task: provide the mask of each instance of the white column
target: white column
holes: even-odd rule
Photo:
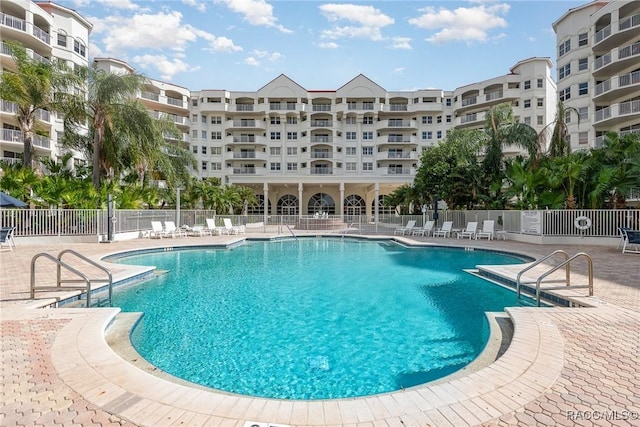
[[[263,219],[264,224],[266,225],[268,220],[268,216],[270,215],[269,208],[269,191],[268,184],[265,182],[263,186],[264,208]]]
[[[302,218],[303,212],[303,205],[304,203],[302,198],[303,196],[303,185],[304,184],[300,183],[298,185],[298,190],[299,210],[299,218]]]
[[[345,189],[344,182],[340,182],[339,186],[340,196],[340,201],[339,205],[340,213],[339,213],[341,221],[345,222],[344,221],[344,199]]]

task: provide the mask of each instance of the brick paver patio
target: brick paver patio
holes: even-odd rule
[[[246,398],[175,384],[144,372],[123,360],[106,345],[103,332],[117,311],[113,309],[29,309],[29,277],[31,258],[42,251],[54,254],[70,245],[18,245],[15,252],[0,252],[0,293],[1,327],[0,426],[212,425],[248,426],[289,425],[418,426],[507,425],[585,425],[640,426],[640,255],[622,254],[615,247],[536,245],[507,241],[458,241],[454,239],[417,238],[420,242],[498,248],[539,257],[560,248],[572,253],[587,252],[595,261],[595,308],[514,308],[508,310],[515,324],[514,337],[508,350],[494,364],[461,378],[370,398],[329,401],[299,402]],[[98,260],[102,254],[148,246],[231,242],[235,236],[157,240],[139,240],[101,244],[74,244],[73,248]],[[116,277],[129,275],[127,266],[110,266]],[[56,273],[52,266],[38,269],[45,276]]]

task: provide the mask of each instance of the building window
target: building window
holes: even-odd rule
[[[297,124],[297,117],[287,117],[287,124]]]
[[[198,106],[198,102],[197,98],[195,98],[191,99],[191,101],[192,107],[196,107]]]
[[[558,78],[559,80],[563,79],[571,74],[571,65],[570,63],[563,66],[558,69]]]
[[[437,135],[436,137],[437,139],[441,139],[442,137],[442,131],[437,131]]]
[[[544,86],[544,80],[542,79],[537,79],[537,88],[543,88]]]
[[[362,170],[365,171],[373,171],[373,163],[369,162],[364,162],[362,165]]]
[[[565,101],[571,98],[571,89],[572,88],[568,87],[564,89],[559,91],[559,100],[561,101]]]
[[[207,116],[205,115],[201,115],[201,123],[206,124],[207,122]]]
[[[214,140],[221,140],[222,138],[222,133],[218,131],[213,131],[215,132],[211,132],[211,139]]]
[[[350,117],[347,117],[345,123],[348,125],[355,125],[357,124],[357,120],[356,117],[352,116],[348,116]]]
[[[588,132],[584,131],[585,132],[579,132],[578,135],[578,144],[587,144],[588,142]]]
[[[564,118],[564,122],[567,124],[571,122],[571,112],[569,111],[565,111]]]
[[[451,123],[452,119],[452,116],[450,115],[446,115],[446,121],[447,123]]]
[[[442,116],[437,116],[436,121],[436,123],[440,124],[441,122],[442,124]]]
[[[207,148],[206,146],[202,146],[201,149],[201,153],[204,155],[208,154],[207,153]]]
[[[433,117],[431,116],[422,116],[422,124],[432,124],[433,122]]]
[[[531,117],[529,116],[525,117],[524,118],[524,124],[525,124],[530,126],[531,124]]]
[[[451,107],[452,105],[452,99],[450,98],[446,98],[445,103],[445,104],[447,107]]]
[[[66,47],[67,45],[67,38],[66,34],[60,33],[58,33],[57,40],[58,47],[59,46]]]
[[[197,132],[199,131],[195,130],[192,130],[192,138],[195,138],[193,139],[197,138]]]
[[[373,147],[369,146],[363,146],[362,149],[362,155],[365,156],[373,156]]]
[[[273,171],[280,171],[281,169],[281,163],[279,162],[272,162],[270,165],[270,170]]]
[[[366,125],[372,125],[373,123],[373,117],[371,116],[367,116],[363,117],[363,124]]]
[[[544,105],[544,98],[537,98],[537,107],[543,107]]]
[[[569,38],[568,40],[567,40],[559,45],[558,52],[558,56],[560,57],[564,55],[570,51],[571,49],[571,43]]]
[[[530,99],[526,99],[525,101],[524,99],[524,104],[523,104],[525,109],[531,107],[531,101]]]
[[[270,155],[274,156],[278,156],[281,155],[281,147],[270,147]]]
[[[211,170],[214,171],[220,171],[222,170],[221,163],[219,162],[212,162],[211,165]]]
[[[74,42],[74,52],[78,53],[80,56],[85,57],[86,54],[85,49],[85,45],[80,42],[76,40]]]
[[[287,139],[290,140],[297,140],[298,138],[298,133],[296,132],[287,132]]]
[[[540,115],[538,115],[537,118],[537,125],[540,126],[544,125],[544,116]]]
[[[588,58],[580,58],[578,61],[578,70],[581,71],[588,70]]]
[[[578,113],[580,121],[584,121],[588,120],[588,107],[581,107],[579,108],[578,109]]]
[[[432,131],[423,131],[422,134],[422,139],[424,140],[428,140],[432,139]]]
[[[192,120],[190,120],[194,123],[197,122],[197,116],[198,118],[197,114],[193,114],[192,116]]]
[[[588,45],[588,33],[582,33],[578,35],[578,46],[584,46]]]
[[[346,132],[346,140],[356,140],[356,132]]]
[[[221,147],[211,147],[211,155],[221,155]]]
[[[588,82],[584,82],[579,84],[579,95],[587,95],[588,93]]]
[[[206,171],[207,169],[207,163],[206,161],[202,161],[201,165],[201,169],[202,171]]]
[[[298,169],[298,165],[297,163],[289,162],[291,163],[287,163],[287,170],[290,171],[297,171]]]
[[[355,147],[346,147],[346,155],[353,156],[357,155],[357,148]]]
[[[296,155],[298,154],[297,149],[297,147],[287,147],[287,155]]]
[[[270,135],[270,139],[273,140],[279,140],[281,139],[281,135],[280,132],[271,132]]]
[[[201,139],[207,139],[207,131],[202,130],[201,133]]]
[[[281,124],[280,117],[278,116],[272,116],[270,119],[270,124],[273,125],[277,125]]]
[[[526,90],[531,89],[531,82],[530,80],[526,80],[525,82],[524,80],[524,89]]]
[[[195,154],[199,153],[198,152],[198,147],[199,146],[196,145],[192,146],[192,152]]]
[[[220,116],[211,116],[211,124],[222,124],[222,117]]]
[[[362,137],[363,140],[373,140],[373,132],[367,131],[369,132],[363,132]]]
[[[356,171],[356,163],[354,162],[346,162],[346,171],[348,172],[352,172]]]

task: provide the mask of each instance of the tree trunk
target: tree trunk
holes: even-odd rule
[[[101,164],[102,140],[102,133],[101,129],[96,128],[94,138],[93,155],[92,164],[93,162],[92,181],[93,185],[96,190],[100,188],[101,169],[102,165]]]
[[[28,168],[33,169],[33,162],[35,151],[33,143],[33,134],[30,130],[29,132],[23,132],[24,137],[23,148],[23,165]]]

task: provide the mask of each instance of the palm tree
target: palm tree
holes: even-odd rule
[[[70,92],[83,84],[82,76],[73,72],[63,61],[38,61],[29,57],[26,50],[21,44],[11,41],[2,42],[8,46],[18,70],[14,72],[4,69],[0,75],[0,98],[15,103],[17,107],[16,116],[20,130],[23,135],[23,165],[33,169],[35,152],[34,141],[34,135],[38,128],[38,116],[42,110],[53,112],[59,112],[66,111],[65,102],[72,96]]]
[[[538,137],[542,144],[551,129],[551,137],[549,143],[548,153],[551,158],[569,155],[571,152],[571,146],[568,134],[568,128],[566,120],[567,115],[575,112],[579,125],[580,121],[580,116],[579,112],[575,107],[566,107],[562,101],[558,101],[554,121],[545,126],[540,133]]]
[[[196,165],[192,155],[180,147],[166,144],[162,133],[178,133],[173,124],[167,121],[156,121],[136,97],[146,78],[139,74],[115,74],[93,67],[86,70],[88,77],[88,92],[86,100],[78,97],[65,116],[65,143],[75,148],[83,149],[92,156],[93,170],[92,182],[95,188],[99,188],[101,180],[108,176],[117,177],[127,169],[135,170],[141,178],[149,171],[159,168],[169,182],[188,175],[187,165]],[[89,121],[90,132],[87,138],[78,131],[79,124]]]
[[[248,215],[248,210],[249,206],[253,206],[257,204],[258,200],[253,190],[248,187],[241,186],[237,188],[237,193],[242,203],[242,210],[241,215],[246,216]]]
[[[539,154],[539,150],[536,131],[530,126],[523,123],[519,123],[515,121],[512,108],[510,104],[504,103],[491,108],[486,114],[485,125],[484,130],[487,135],[483,165],[485,175],[490,183],[502,182],[504,166],[503,163],[503,153],[505,148],[511,145],[523,148],[526,150],[530,159],[537,159]]]

